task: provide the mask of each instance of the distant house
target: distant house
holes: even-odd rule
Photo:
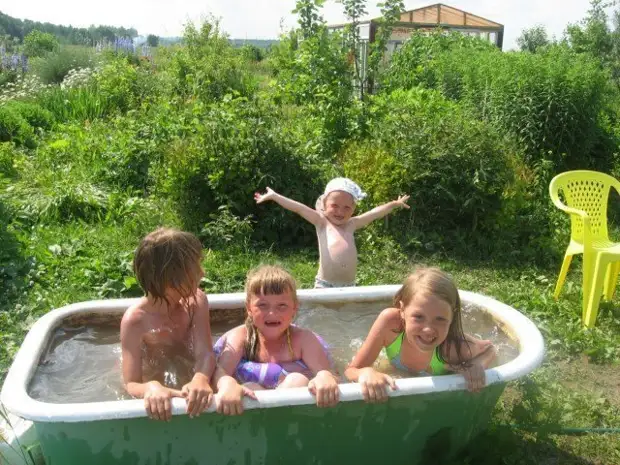
[[[401,13],[400,20],[394,26],[389,43],[389,52],[393,51],[409,37],[414,30],[430,31],[441,28],[447,31],[453,31],[475,36],[488,40],[501,49],[503,45],[504,25],[465,11],[443,4],[439,3]],[[360,37],[373,43],[380,17],[366,21],[360,22]],[[340,24],[327,27],[332,31],[343,29],[346,25]]]
[[[389,56],[393,53],[409,38],[413,31],[424,31],[431,32],[439,28],[447,32],[451,31],[481,38],[489,41],[501,49],[503,45],[504,25],[465,11],[440,3],[400,13],[400,21],[394,24],[391,36],[387,46],[385,59],[389,59]],[[362,77],[365,75],[368,44],[374,41],[380,18],[359,22],[359,33],[362,44],[360,52]],[[347,24],[330,25],[327,30],[334,31],[343,30]]]

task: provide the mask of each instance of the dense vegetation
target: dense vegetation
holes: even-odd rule
[[[547,365],[533,376],[515,384],[502,399],[489,432],[460,463],[620,463],[618,438],[592,435],[575,438],[552,435],[560,426],[618,426],[620,418],[617,384],[620,355],[620,319],[616,302],[603,304],[595,330],[581,329],[580,273],[572,272],[560,302],[553,301],[551,292],[568,239],[569,219],[552,207],[547,191],[551,176],[570,168],[591,168],[619,175],[620,104],[615,70],[620,64],[617,32],[609,29],[603,4],[595,0],[585,22],[570,26],[565,39],[553,43],[540,30],[526,31],[521,40],[523,52],[502,52],[480,40],[458,35],[415,34],[387,64],[380,53],[401,2],[387,0],[377,46],[371,49],[369,74],[359,73],[359,37],[349,28],[342,36],[325,32],[318,1],[298,0],[299,27],[266,52],[249,45],[235,49],[216,23],[186,26],[183,44],[159,48],[151,61],[126,52],[100,51],[55,44],[35,33],[34,45],[47,44],[26,75],[0,76],[0,124],[0,373],[4,373],[30,324],[48,310],[79,300],[141,295],[131,270],[132,252],[141,237],[159,225],[177,226],[197,233],[206,248],[203,288],[208,292],[240,291],[247,270],[262,261],[281,261],[293,271],[304,288],[312,285],[317,257],[314,229],[275,205],[255,205],[253,193],[268,186],[311,206],[331,176],[350,175],[370,194],[359,207],[362,211],[402,193],[411,193],[411,208],[359,232],[359,284],[399,283],[415,263],[438,264],[455,275],[460,287],[492,295],[526,313],[541,328],[549,349]],[[364,1],[342,1],[353,22],[362,17]],[[620,218],[615,197],[611,206],[611,220]],[[528,433],[512,429],[509,423],[528,427]]]

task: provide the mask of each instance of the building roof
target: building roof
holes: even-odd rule
[[[399,23],[410,23],[430,25],[459,26],[489,28],[493,28],[502,29],[503,25],[485,18],[441,3],[437,3],[423,7],[403,12],[401,14]],[[379,17],[364,21],[360,21],[360,24],[365,24],[382,19]],[[336,28],[345,26],[345,24],[335,24],[328,27]]]
[[[444,25],[459,26],[502,27],[503,25],[482,17],[441,3],[438,3],[423,7],[411,10],[401,13],[400,22],[405,22]]]

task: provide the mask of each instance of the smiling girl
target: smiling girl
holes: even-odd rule
[[[334,406],[339,400],[338,380],[330,370],[331,365],[329,357],[320,340],[312,331],[292,325],[298,306],[295,281],[289,273],[277,266],[262,266],[249,274],[246,283],[246,323],[227,332],[216,342],[215,351],[218,356],[218,367],[214,378],[219,394],[218,412],[226,414],[241,414],[243,394],[252,398],[254,390],[287,388],[308,386],[311,393],[316,396],[318,407]]]
[[[423,375],[439,375],[449,372],[463,373],[470,391],[477,392],[485,386],[485,370],[495,358],[497,352],[490,341],[477,339],[463,333],[461,319],[461,303],[457,288],[451,279],[437,268],[421,268],[408,277],[394,298],[394,306],[382,311],[371,328],[365,341],[345,371],[345,377],[351,381],[360,383],[365,400],[369,402],[381,402],[387,400],[387,386],[396,389],[394,381],[390,376],[376,371],[372,366],[383,348],[391,364],[396,368],[409,373]]]

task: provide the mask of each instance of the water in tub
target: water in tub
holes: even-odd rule
[[[129,398],[122,385],[120,366],[119,318],[102,322],[99,316],[94,324],[65,325],[56,329],[29,386],[30,396],[41,401],[55,403],[91,402]],[[386,302],[385,303],[349,303],[336,306],[301,307],[296,319],[296,324],[311,329],[322,336],[330,346],[338,369],[342,374],[345,367],[359,347],[379,312],[390,305]],[[517,344],[506,335],[487,312],[466,303],[463,309],[463,324],[465,332],[484,339],[491,339],[498,349],[499,355],[496,363],[501,364],[513,359],[518,353]],[[192,362],[188,353],[189,347],[180,350],[145,353],[144,374],[164,381],[167,385],[179,388],[190,379]],[[242,322],[229,320],[225,323],[212,323],[213,341],[228,329]],[[399,373],[390,367],[382,352],[381,358],[377,362],[380,369],[398,377],[411,376],[404,373]],[[225,310],[212,310],[212,312],[228,312]]]

